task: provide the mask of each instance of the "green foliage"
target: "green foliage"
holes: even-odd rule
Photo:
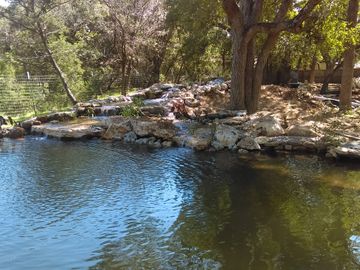
[[[142,99],[138,98],[134,98],[132,103],[123,107],[120,113],[122,116],[127,117],[133,117],[142,115],[141,110],[140,108],[145,105]]]
[[[83,80],[84,69],[82,67],[82,62],[79,57],[81,50],[84,45],[81,41],[75,43],[71,43],[67,41],[65,34],[64,33],[60,35],[52,37],[50,40],[49,45],[53,51],[57,61],[59,65],[64,73],[69,84],[75,95],[82,99],[87,97],[85,90],[85,84]]]

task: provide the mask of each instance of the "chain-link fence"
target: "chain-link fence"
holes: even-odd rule
[[[59,83],[56,76],[49,75],[45,76],[19,76],[15,77],[5,76],[0,76],[0,115],[15,116],[24,115],[28,113],[36,113],[43,108],[44,104],[50,93],[51,85]]]

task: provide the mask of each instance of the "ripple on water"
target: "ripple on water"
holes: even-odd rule
[[[95,269],[232,269],[263,269],[269,265],[278,269],[286,269],[304,267],[311,269],[356,268],[353,258],[359,254],[354,235],[359,235],[360,195],[357,189],[334,186],[323,180],[323,176],[331,174],[332,166],[318,159],[293,157],[272,159],[266,158],[245,160],[233,153],[196,153],[187,149],[150,149],[144,146],[134,146],[96,141],[80,142],[65,142],[35,138],[29,138],[22,141],[0,141],[0,228],[0,269],[85,269],[91,267]],[[337,174],[337,178],[347,181],[351,178],[353,187],[359,168],[339,167],[347,174]]]

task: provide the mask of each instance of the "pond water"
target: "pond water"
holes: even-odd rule
[[[156,149],[97,141],[79,142],[64,142],[39,138],[28,138],[22,141],[0,141],[0,269],[208,269],[359,269],[360,261],[360,166],[356,164],[336,164],[323,161],[315,157],[295,156],[272,157],[258,156],[243,158],[233,153],[197,153],[187,149]]]

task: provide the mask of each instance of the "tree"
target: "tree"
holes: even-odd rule
[[[253,0],[249,1],[243,0],[239,1],[233,0],[223,0],[223,6],[231,27],[233,60],[232,61],[231,103],[230,105],[232,109],[247,109],[248,113],[255,113],[258,109],[263,72],[268,58],[278,39],[282,31],[300,31],[302,24],[308,17],[321,0],[309,0],[304,6],[304,1],[294,1],[288,0],[276,1],[272,10],[276,10],[276,13],[265,21],[260,19],[266,18],[264,12],[264,5],[270,3],[262,0]],[[259,50],[258,55],[255,55],[256,41],[259,34],[266,36]],[[290,11],[294,12],[294,10],[299,10],[296,16],[290,17]],[[271,7],[265,10],[271,10]]]
[[[221,76],[226,77],[229,73],[229,63],[231,43],[228,34],[229,27],[226,24],[222,7],[220,1],[216,1],[200,0],[196,1],[190,0],[166,0],[168,8],[167,24],[172,36],[167,51],[166,58],[162,69],[165,79],[177,82],[186,80],[195,81],[207,80],[209,76]]]
[[[129,84],[132,72],[140,66],[142,66],[142,61],[150,60],[150,65],[153,65],[152,71],[156,74],[157,79],[152,78],[151,81],[158,80],[160,73],[160,67],[162,63],[164,55],[164,44],[167,40],[165,25],[166,13],[165,7],[162,0],[150,0],[146,1],[138,0],[101,0],[108,7],[110,26],[111,32],[113,36],[113,46],[112,50],[114,57],[112,64],[115,68],[119,69],[122,81],[121,93],[125,95]]]
[[[340,95],[340,107],[343,111],[351,108],[351,104],[352,88],[354,69],[355,59],[355,46],[354,40],[348,44],[348,46],[344,54],[344,59],[342,77]],[[359,7],[359,0],[349,0],[347,15],[348,26],[350,30],[355,29],[357,24]]]
[[[50,62],[58,76],[69,99],[74,105],[78,102],[71,90],[66,76],[59,65],[49,44],[49,38],[51,35],[60,31],[59,27],[56,23],[56,19],[52,14],[54,10],[67,3],[69,1],[53,0],[42,0],[38,1],[30,0],[12,0],[7,8],[0,7],[0,16],[7,19],[16,27],[20,28],[25,31],[28,31],[38,36],[43,47],[50,61]]]

